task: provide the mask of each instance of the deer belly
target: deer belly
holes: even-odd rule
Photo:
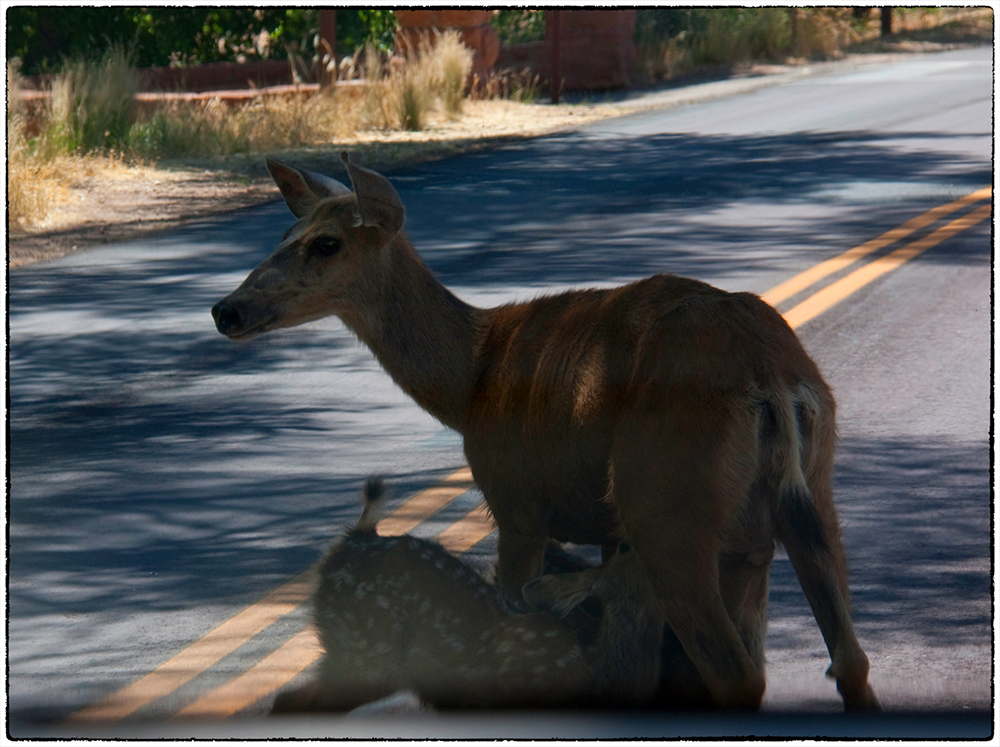
[[[617,529],[617,523],[614,512],[608,503],[598,500],[576,500],[571,507],[554,509],[549,522],[549,536],[561,542],[570,542],[578,544],[594,544],[603,545],[613,538]]]
[[[588,459],[579,450],[568,454],[552,448],[546,449],[536,442],[537,448],[529,448],[522,439],[504,444],[495,439],[481,450],[466,438],[466,453],[473,475],[501,531],[511,530],[527,536],[546,536],[560,541],[581,544],[605,544],[616,532],[617,522],[614,510],[604,499],[608,488],[607,455],[594,454]]]

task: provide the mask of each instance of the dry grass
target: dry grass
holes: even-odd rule
[[[163,106],[153,114],[132,125],[126,145],[127,151],[132,156],[148,158],[176,158],[188,156],[221,156],[229,154],[259,152],[270,149],[292,147],[325,139],[333,139],[353,133],[358,123],[357,105],[343,89],[339,87],[317,95],[297,94],[282,98],[260,97],[250,103],[234,108],[217,99],[208,101],[177,101]]]
[[[861,34],[852,24],[852,12],[850,8],[817,8],[815,9],[796,9],[792,12],[796,15],[795,32],[788,51],[791,56],[802,58],[819,58],[830,59],[839,56],[844,47],[860,40]]]
[[[768,8],[703,9],[696,11],[700,23],[667,39],[657,36],[652,25],[639,29],[636,77],[650,81],[670,79],[709,67],[733,67],[750,60],[800,63],[808,59],[836,59],[847,53],[894,51],[930,51],[956,44],[989,43],[993,36],[993,14],[990,8],[895,8],[893,14],[893,34],[882,39],[880,9],[873,9],[865,19],[856,19],[850,7]]]
[[[473,52],[463,44],[458,33],[450,29],[439,38],[436,47],[436,56],[440,69],[440,96],[446,113],[450,116],[459,116],[462,112],[464,95],[473,64]]]
[[[429,41],[425,38],[415,51],[408,53],[404,61],[391,65],[387,83],[394,116],[394,122],[398,128],[411,131],[419,131],[425,128],[427,115],[434,103],[440,86],[440,64]]]
[[[264,169],[259,153],[237,153],[224,156],[194,156],[158,161],[156,168],[107,156],[67,157],[49,174],[55,197],[45,217],[26,230],[13,230],[8,247],[10,267],[14,268],[114,241],[124,240],[149,231],[174,227],[193,217],[234,210],[279,198],[276,188]],[[534,136],[571,128],[592,120],[621,113],[613,106],[532,106],[504,100],[466,100],[464,116],[456,119],[439,110],[429,113],[426,129],[420,132],[361,129],[335,141],[321,140],[309,144],[268,149],[274,156],[299,163],[308,162],[316,171],[336,175],[343,172],[337,152],[346,148],[356,160],[379,170],[487,147],[501,140]],[[360,110],[360,90],[353,105]]]
[[[28,139],[26,114],[18,93],[20,83],[18,62],[8,64],[8,192],[10,200],[9,227],[24,228],[46,226],[46,217],[54,204],[65,199],[66,187],[85,166],[78,161],[85,156],[97,169],[124,168],[123,157],[133,164],[148,160],[219,157],[258,153],[349,140],[362,131],[424,130],[438,100],[451,118],[458,115],[473,56],[454,32],[442,35],[436,45],[425,44],[401,64],[385,65],[374,50],[368,51],[367,86],[341,85],[317,95],[298,94],[286,97],[260,97],[235,109],[219,101],[176,101],[140,118],[134,113],[135,76],[123,51],[114,48],[98,63],[71,62],[54,78],[38,136]]]
[[[436,108],[440,108],[451,117],[461,115],[466,86],[471,71],[473,54],[461,41],[459,34],[452,29],[434,37],[424,36],[415,47],[406,51],[405,57],[391,60],[387,64],[373,48],[366,48],[364,65],[366,86],[359,119],[361,129],[421,131],[425,128],[429,114]]]
[[[26,117],[25,107],[18,94],[20,86],[20,60],[13,60],[7,64],[7,95],[8,107],[6,117],[8,140],[8,227],[23,227],[35,225],[47,214],[55,199],[55,188],[58,172],[56,165],[49,159],[39,157],[30,151],[25,133]]]
[[[475,99],[483,100],[494,99],[507,100],[522,103],[531,103],[538,98],[541,87],[541,77],[528,68],[520,69],[509,68],[498,71],[485,80],[481,80],[475,75],[469,96]]]
[[[133,120],[134,98],[138,90],[138,79],[127,55],[120,46],[112,46],[102,59],[94,63],[77,60],[67,62],[62,71],[54,77],[48,107],[46,127],[36,147],[39,151],[52,156],[64,153],[78,153],[117,148],[126,142]]]

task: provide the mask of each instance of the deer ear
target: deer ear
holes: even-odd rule
[[[292,213],[299,218],[308,214],[320,199],[340,194],[353,194],[347,186],[336,180],[310,171],[296,169],[276,159],[265,157],[265,164]]]
[[[358,208],[362,226],[377,227],[390,234],[394,234],[402,228],[405,217],[405,210],[398,194],[390,182],[378,173],[352,163],[347,153],[343,152],[341,157],[348,170],[358,202]]]
[[[529,605],[537,610],[552,612],[560,618],[564,617],[590,597],[599,568],[593,568],[582,572],[544,575],[524,585],[522,595]]]

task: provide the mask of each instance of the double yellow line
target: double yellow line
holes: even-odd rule
[[[828,309],[865,285],[963,230],[972,227],[990,216],[992,207],[988,203],[940,227],[929,234],[869,263],[814,294],[783,314],[790,326],[796,328]],[[879,249],[906,238],[919,230],[975,203],[992,197],[992,187],[986,187],[950,203],[936,207],[875,238],[799,274],[762,294],[761,298],[774,306],[835,273],[861,260]]]
[[[106,698],[71,715],[67,722],[115,722],[170,694],[210,668],[276,621],[300,607],[310,597],[315,571],[315,566],[299,574],[260,600],[217,627],[176,655],[132,684],[114,692]],[[175,714],[173,718],[226,717],[235,714],[283,686],[317,659],[321,651],[314,629],[308,626],[283,645],[241,675],[197,698]],[[379,522],[377,529],[382,536],[393,536],[410,531],[474,485],[471,470],[466,466],[444,478],[441,482],[409,499]],[[480,505],[439,535],[436,540],[452,553],[459,554],[466,551],[491,532],[494,525]]]
[[[115,722],[170,694],[211,667],[260,632],[307,601],[312,589],[314,568],[296,576],[132,684],[71,715],[69,722]],[[322,653],[314,630],[309,626],[241,675],[199,697],[175,714],[174,718],[221,718],[233,715],[280,688],[315,661]],[[987,219],[991,213],[991,201],[953,219],[929,233],[863,265],[805,298],[782,315],[795,329],[869,283],[951,237]],[[762,299],[775,306],[888,246],[992,196],[992,187],[986,187],[955,201],[934,208],[877,237],[801,273],[762,294]],[[407,500],[378,524],[379,535],[390,536],[407,533],[473,486],[472,472],[464,466],[436,485]],[[461,554],[492,532],[493,523],[481,505],[437,536],[437,541],[452,553]]]

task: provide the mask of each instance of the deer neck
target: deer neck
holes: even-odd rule
[[[373,352],[383,367],[400,387],[424,409],[447,426],[461,432],[470,395],[474,382],[474,352],[482,311],[458,299],[434,277],[404,235],[398,233],[381,257],[373,260],[379,264],[356,288],[356,297],[340,318]]]

